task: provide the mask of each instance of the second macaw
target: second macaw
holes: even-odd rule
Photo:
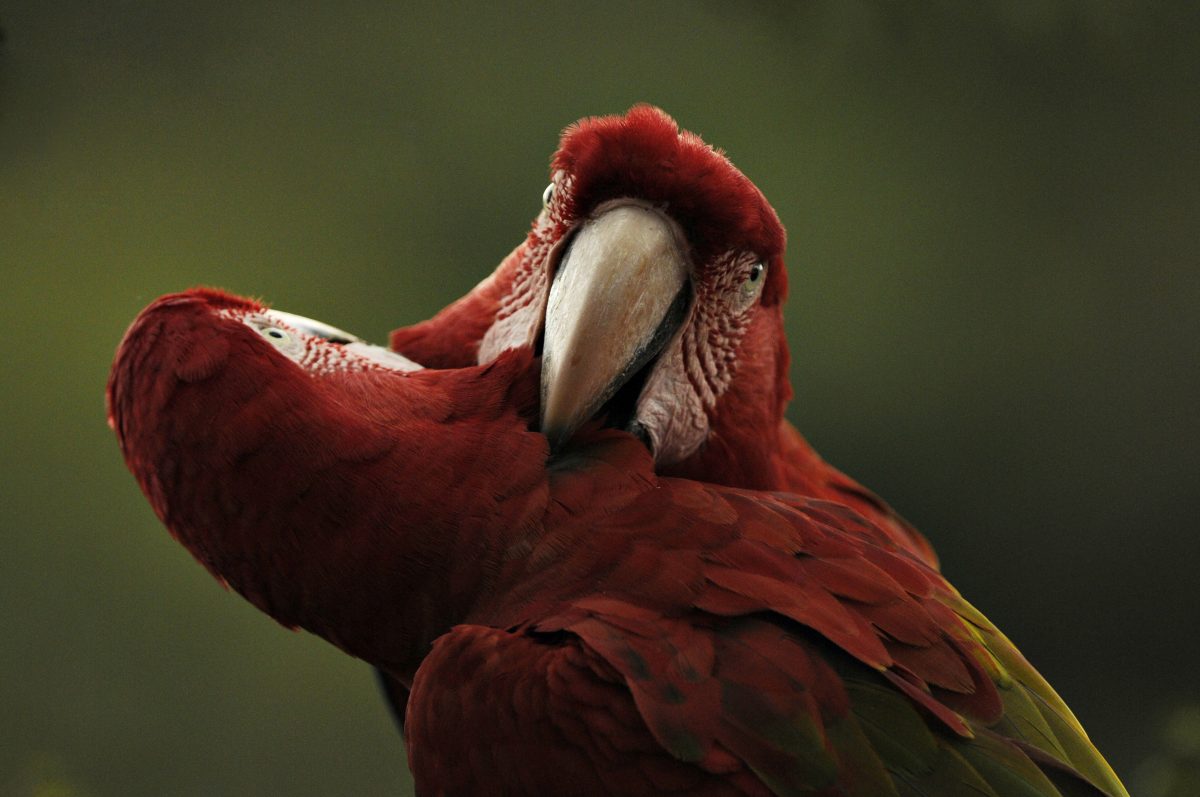
[[[871,520],[871,533],[937,567],[936,554],[925,538],[877,496],[823,460],[783,415],[791,393],[782,309],[787,287],[784,227],[759,189],[724,156],[655,107],[637,106],[624,115],[583,119],[566,130],[551,163],[551,181],[528,236],[485,281],[429,321],[392,332],[391,347],[432,368],[451,368],[489,361],[508,347],[542,344],[544,365],[541,378],[543,430],[561,447],[580,426],[594,420],[633,432],[647,444],[658,472],[732,486],[787,491],[848,505]],[[404,716],[404,687],[382,680],[398,721]]]
[[[783,415],[792,392],[788,378],[789,353],[781,316],[788,282],[784,264],[785,230],[761,191],[724,156],[655,107],[641,105],[624,115],[587,118],[566,129],[551,162],[551,182],[527,238],[476,288],[429,320],[391,333],[391,347],[430,368],[450,368],[488,362],[509,347],[542,344],[544,364],[541,381],[543,429],[558,447],[580,427],[594,418],[635,433],[651,450],[658,472],[738,487],[784,490],[845,503],[871,519],[881,537],[936,565],[936,556],[924,537],[870,492],[821,459]]]
[[[120,346],[108,386],[109,416],[127,463],[165,526],[218,578],[284,625],[305,628],[385,671],[409,688],[406,744],[420,795],[720,795],[1069,797],[1127,794],[1065,705],[1002,635],[919,556],[889,541],[870,519],[840,503],[779,492],[759,492],[658,475],[645,444],[622,430],[588,428],[555,455],[538,427],[538,363],[526,346],[499,355],[483,367],[419,371],[342,335],[221,292],[198,290],[161,298],[139,315]]]

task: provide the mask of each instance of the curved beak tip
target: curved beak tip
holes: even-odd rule
[[[548,295],[541,376],[542,430],[555,452],[631,378],[660,351],[681,324],[690,301],[689,282],[690,267],[673,221],[656,210],[633,203],[609,208],[584,224],[564,254]]]

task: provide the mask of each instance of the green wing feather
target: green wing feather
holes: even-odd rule
[[[955,592],[942,597],[943,601],[968,623],[983,648],[991,657],[997,674],[993,678],[998,687],[1005,711],[1002,729],[1007,734],[1051,755],[1079,772],[1114,796],[1127,795],[1126,791],[1111,767],[1091,742],[1078,720],[1054,690],[1022,655],[1007,637],[994,626],[976,609]]]

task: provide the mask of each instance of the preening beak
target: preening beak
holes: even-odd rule
[[[583,224],[564,253],[550,290],[546,312],[541,381],[542,430],[554,449],[560,446],[666,345],[684,320],[690,300],[690,270],[681,236],[670,219],[651,207],[631,202],[616,204]]]
[[[357,336],[321,321],[278,310],[270,309],[265,311],[265,315],[301,332],[344,345],[347,350],[352,351],[376,362],[385,367],[400,371],[411,371],[422,370],[423,366],[403,356],[384,347],[368,343]]]
[[[301,332],[325,339],[335,343],[347,344],[362,340],[354,335],[324,322],[283,311],[270,309],[265,311],[265,315]]]

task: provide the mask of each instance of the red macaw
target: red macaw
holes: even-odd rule
[[[653,452],[657,471],[732,486],[783,490],[844,503],[865,515],[882,538],[905,547],[936,567],[937,557],[926,539],[878,497],[821,459],[783,414],[792,393],[787,372],[789,357],[781,314],[788,281],[784,264],[785,230],[764,195],[724,156],[655,107],[637,105],[625,116],[587,118],[566,129],[554,157],[542,209],[525,240],[475,289],[430,320],[392,333],[391,347],[431,367],[450,368],[488,361],[507,347],[543,343],[543,428],[559,445],[595,414],[640,436]],[[403,722],[405,689],[383,676],[380,680],[398,723]]]
[[[754,489],[778,489],[846,504],[869,518],[882,539],[901,545],[936,566],[936,556],[925,538],[877,497],[821,459],[783,414],[792,393],[787,373],[789,358],[781,312],[788,282],[784,265],[785,231],[764,195],[724,156],[655,107],[641,105],[622,116],[587,118],[566,129],[554,158],[542,208],[527,237],[483,283],[428,321],[392,332],[391,347],[432,368],[454,368],[490,361],[506,348],[543,342],[543,428],[558,445],[596,414],[641,436],[651,450],[659,473]]]
[[[411,685],[407,719],[410,764],[419,794],[818,795],[1127,795],[1064,704],[1004,637],[930,566],[845,504],[778,492],[758,492],[657,475],[647,447],[623,430],[589,428],[555,456],[537,426],[539,368],[527,347],[501,354],[486,366],[419,372],[246,299],[200,289],[159,299],[136,319],[119,348],[108,386],[109,416],[127,462],[163,523],[213,574],[284,625],[303,627]]]

